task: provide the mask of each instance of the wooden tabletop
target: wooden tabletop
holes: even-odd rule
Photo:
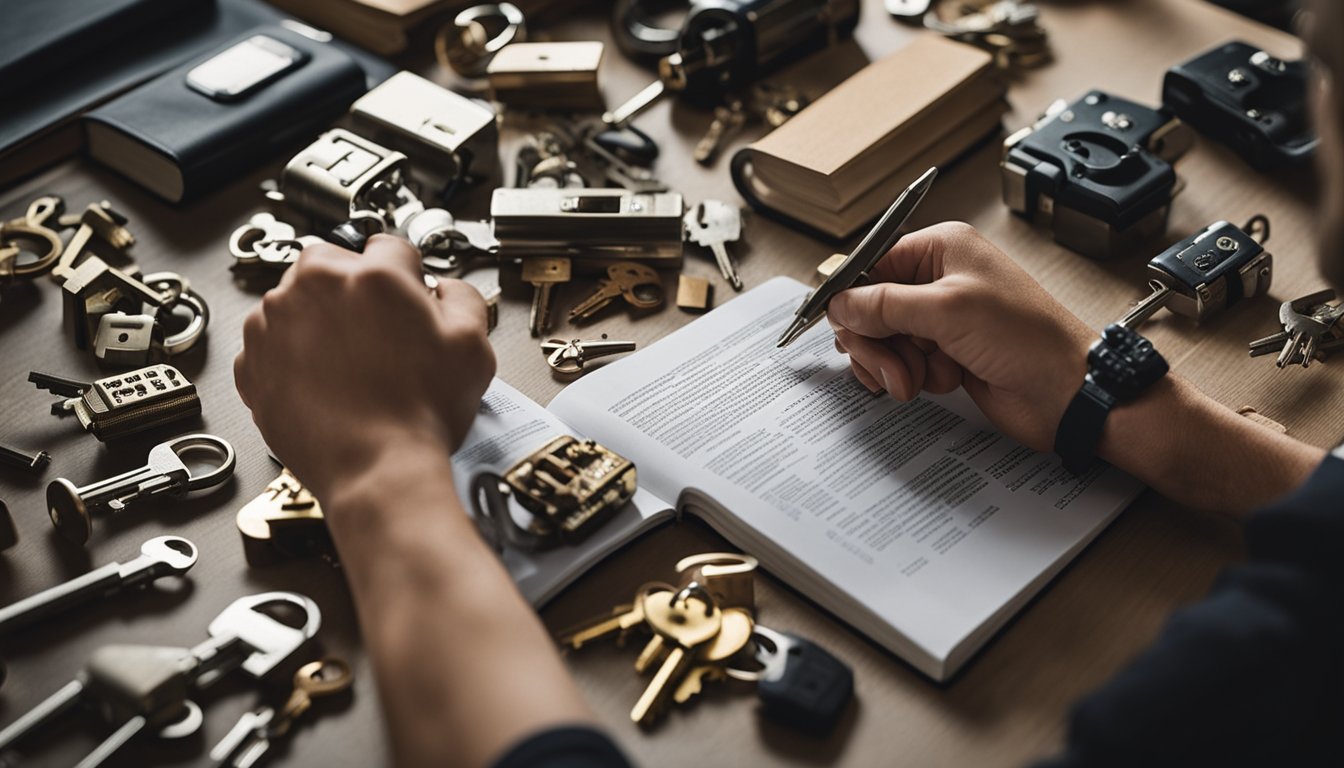
[[[323,608],[322,648],[353,660],[358,678],[353,698],[325,709],[277,749],[287,764],[375,765],[384,762],[385,734],[342,574],[317,560],[248,568],[233,515],[277,473],[233,388],[231,370],[243,318],[267,286],[235,282],[226,245],[228,233],[263,205],[256,184],[278,172],[286,154],[194,205],[171,208],[91,162],[72,160],[0,193],[0,217],[13,218],[39,193],[61,193],[74,210],[105,197],[130,218],[136,260],[144,270],[183,272],[212,307],[208,344],[174,361],[202,389],[204,430],[229,438],[239,451],[236,478],[220,492],[183,503],[149,504],[97,522],[87,549],[64,546],[46,520],[42,489],[55,476],[83,483],[140,465],[148,448],[177,429],[159,430],[109,449],[47,411],[52,398],[24,381],[30,369],[92,379],[100,374],[90,354],[76,351],[61,330],[60,291],[47,278],[9,288],[0,302],[0,443],[51,452],[55,461],[40,478],[0,468],[0,496],[10,505],[22,542],[0,555],[0,603],[7,603],[109,561],[130,559],[151,536],[172,532],[194,540],[203,553],[189,580],[144,595],[113,599],[41,625],[4,644],[10,675],[0,694],[0,723],[9,723],[71,677],[93,649],[113,641],[191,646],[204,639],[207,621],[238,595],[283,588],[310,594]],[[1015,765],[1058,748],[1069,703],[1104,680],[1151,639],[1171,610],[1203,594],[1219,569],[1241,554],[1237,527],[1216,516],[1185,511],[1147,493],[950,683],[936,686],[767,574],[757,593],[761,622],[816,639],[855,668],[858,704],[828,739],[810,739],[759,720],[750,687],[719,684],[645,734],[626,716],[644,682],[630,670],[635,649],[597,649],[569,656],[569,664],[593,706],[625,749],[642,764]],[[1247,358],[1245,342],[1274,330],[1277,303],[1323,286],[1313,267],[1312,180],[1305,174],[1277,178],[1253,172],[1224,147],[1202,139],[1177,168],[1188,184],[1173,208],[1167,243],[1223,218],[1239,223],[1259,212],[1272,219],[1276,278],[1271,294],[1201,327],[1164,313],[1144,329],[1179,371],[1230,407],[1252,406],[1303,439],[1324,446],[1341,439],[1340,413],[1344,359],[1281,373],[1268,358]],[[1055,98],[1074,98],[1092,86],[1156,104],[1165,68],[1221,41],[1240,38],[1287,56],[1298,55],[1296,40],[1195,0],[1133,0],[1107,3],[1042,2],[1057,61],[1012,79],[1009,130],[1028,123]],[[996,146],[986,145],[945,173],[915,217],[915,225],[962,218],[983,230],[1094,328],[1114,319],[1142,292],[1144,262],[1159,249],[1101,264],[1060,249],[1044,232],[1009,214],[1000,200]],[[703,525],[689,520],[653,532],[597,567],[542,611],[554,629],[619,603],[639,582],[667,576],[679,556],[727,546]],[[663,146],[658,174],[693,202],[703,198],[737,199],[723,163],[706,170],[690,160],[690,149],[709,123],[707,112],[665,101],[638,120]],[[735,253],[748,288],[780,273],[808,280],[814,265],[840,245],[815,241],[758,217],[750,217]],[[525,329],[529,290],[504,274],[505,301],[495,342],[503,378],[543,404],[560,390]],[[779,76],[816,92],[917,34],[886,17],[880,0],[867,0],[856,40]],[[178,744],[145,740],[128,749],[120,764],[196,765],[258,693],[236,675],[201,698],[208,717],[202,735]],[[616,311],[587,331],[649,343],[691,319],[672,307],[637,321]],[[45,764],[72,764],[104,732],[73,719],[31,744]],[[609,104],[636,93],[651,75],[609,48],[602,75]],[[610,39],[603,17],[590,14],[544,30],[553,39]],[[707,256],[691,247],[684,272],[712,278],[721,299],[731,294]],[[453,209],[460,218],[484,214],[489,192],[481,188]],[[567,307],[592,287],[578,282],[557,291],[556,305]],[[507,116],[502,149],[507,158],[523,122]],[[451,74],[426,64],[421,71],[446,85]],[[485,270],[468,278],[492,283],[496,276]]]

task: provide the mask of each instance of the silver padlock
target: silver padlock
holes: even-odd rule
[[[395,197],[406,184],[407,156],[337,127],[328,131],[291,159],[284,168],[277,188],[266,190],[267,198],[283,207],[277,214],[280,219],[288,221],[307,220],[311,231],[326,231],[350,219],[360,212],[377,211],[381,214],[386,209],[379,197]]]
[[[152,351],[162,343],[162,335],[154,316],[147,314],[129,314],[118,312],[102,316],[94,340],[94,352],[97,360],[110,366],[125,367],[136,367],[148,364]]]
[[[365,135],[393,150],[404,153],[410,159],[413,170],[440,187],[490,176],[498,167],[498,133],[495,110],[487,105],[459,95],[410,72],[401,71],[359,99],[350,108],[352,123]]]

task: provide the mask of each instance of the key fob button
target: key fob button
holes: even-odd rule
[[[823,733],[833,728],[853,698],[853,673],[851,668],[819,645],[799,637],[788,635],[793,644],[787,649],[781,673],[776,677],[760,680],[758,690],[764,715],[782,725],[814,733]]]

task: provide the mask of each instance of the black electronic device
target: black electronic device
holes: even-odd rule
[[[1285,61],[1245,42],[1234,41],[1219,46],[1172,68],[1165,74],[1162,99],[1164,107],[1202,133],[1228,145],[1253,167],[1264,170],[1295,165],[1310,158],[1320,141],[1313,132],[1306,105],[1308,67],[1301,61]]]
[[[1080,474],[1092,466],[1108,414],[1115,405],[1130,401],[1155,384],[1169,372],[1168,363],[1146,338],[1121,324],[1110,324],[1103,330],[1101,338],[1090,347],[1088,358],[1088,370],[1081,388],[1066,409],[1056,433],[1054,447],[1065,468],[1075,474]]]
[[[1181,187],[1172,164],[1190,148],[1192,131],[1172,114],[1094,90],[1072,103],[1057,101],[1036,124],[1019,130],[1005,140],[1001,168],[1005,203],[1014,211],[1031,220],[1051,225],[1058,243],[1092,258],[1107,258],[1130,251],[1146,240],[1164,233],[1172,199]]]

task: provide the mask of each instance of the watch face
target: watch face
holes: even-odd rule
[[[1163,377],[1169,370],[1168,364],[1147,339],[1132,330],[1113,323],[1103,331],[1102,338],[1091,347],[1089,354],[1089,372],[1095,382],[1122,401],[1131,399]]]

